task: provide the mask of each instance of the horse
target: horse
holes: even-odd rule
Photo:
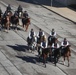
[[[9,12],[5,11],[5,13],[4,13],[1,21],[2,23],[2,27],[3,25],[6,29],[7,31],[7,33],[10,27],[11,21],[12,12]]]
[[[2,26],[6,29],[7,33],[10,27],[10,17],[8,15],[6,16],[7,15],[3,16],[1,22],[2,22]]]
[[[17,25],[19,25],[19,20],[18,16],[12,15],[11,20],[11,21],[13,28],[17,30]]]
[[[54,61],[55,67],[59,59],[60,55],[60,48],[54,48],[53,54],[54,58]]]
[[[43,63],[45,66],[46,68],[46,60],[51,52],[51,47],[45,48],[41,48],[40,46],[40,49],[38,53],[39,55],[39,62],[41,58],[43,59]]]
[[[71,55],[71,51],[70,46],[72,45],[69,45],[67,46],[64,48],[63,49],[61,45],[61,56],[63,57],[64,61],[64,66],[65,64],[65,58],[67,58],[68,64],[68,68],[70,66],[69,59]]]
[[[28,48],[32,51],[31,52],[35,50],[36,46],[36,37],[32,38],[27,37]]]
[[[70,66],[69,59],[71,55],[70,45],[66,46],[65,49],[64,47],[62,51],[62,46],[59,48],[54,50],[54,61],[55,67],[60,57],[63,57],[64,61],[64,65],[65,63],[65,58],[67,58],[68,64],[68,68]]]
[[[22,20],[23,27],[25,30],[26,31],[27,31],[30,24],[30,18],[28,16],[27,18],[23,17]]]

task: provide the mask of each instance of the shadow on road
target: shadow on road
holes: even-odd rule
[[[24,61],[29,62],[35,64],[38,62],[38,57],[26,56],[15,56],[18,58],[22,59]]]
[[[17,51],[23,51],[24,52],[28,50],[28,46],[24,45],[17,45],[19,44],[12,46],[14,45],[7,45],[7,46],[12,48],[13,49]]]

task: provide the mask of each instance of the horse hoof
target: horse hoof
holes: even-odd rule
[[[70,66],[68,63],[68,68]]]
[[[55,65],[56,67],[56,64]]]
[[[46,69],[46,64],[45,67]]]

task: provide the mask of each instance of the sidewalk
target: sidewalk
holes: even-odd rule
[[[43,5],[44,7],[50,10],[63,17],[75,23],[76,25],[76,12],[66,7],[60,8],[53,7],[49,6]]]
[[[42,2],[38,0],[34,0],[38,2],[37,3],[48,9],[57,14],[71,21],[76,24],[76,11],[73,10],[67,7],[66,7],[55,1],[54,0],[51,7],[51,1],[49,0],[48,1],[42,0]],[[46,1],[46,5],[45,3]]]

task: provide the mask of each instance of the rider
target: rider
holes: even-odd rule
[[[66,48],[69,44],[69,43],[65,37],[61,43],[61,52],[63,53],[64,52],[64,48]]]
[[[52,37],[56,37],[56,33],[54,29],[54,27],[50,33],[51,38]]]
[[[36,35],[34,30],[32,28],[31,31],[29,33],[29,39],[32,39],[32,41],[35,41],[35,37]]]
[[[27,12],[28,11],[24,11],[23,16],[25,18],[27,18],[29,16]]]
[[[11,11],[11,7],[10,4],[9,4],[6,9],[7,11]]]
[[[47,45],[46,38],[42,40],[44,41],[41,42],[41,47],[42,49],[47,48]]]
[[[39,38],[41,38],[44,34],[43,30],[40,28],[38,33],[37,36]]]
[[[63,54],[65,49],[69,44],[69,43],[65,37],[61,43],[61,54]]]
[[[21,5],[19,5],[17,11],[18,9],[18,13],[23,11],[23,9]]]
[[[15,10],[14,17],[18,17],[18,12],[16,11]]]
[[[56,34],[56,30],[55,32],[54,27],[50,33],[49,37],[48,38],[48,45],[53,45],[51,44],[55,42]]]
[[[69,43],[65,37],[64,39],[61,43],[61,46],[64,47],[68,46],[69,44]]]
[[[57,37],[55,40],[55,43],[52,44],[52,52],[60,47],[58,41]]]
[[[70,45],[66,38],[65,37],[61,43],[61,53],[63,54],[65,49],[66,49],[67,46],[71,46]],[[71,54],[70,53],[70,55],[71,55]]]

